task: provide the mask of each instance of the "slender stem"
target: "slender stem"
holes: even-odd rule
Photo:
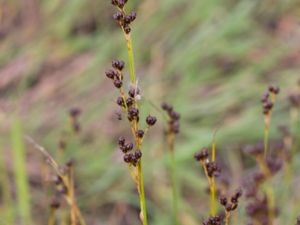
[[[210,191],[211,195],[211,215],[214,216],[216,215],[215,198],[215,181],[214,176],[212,176],[211,181]],[[215,142],[213,139],[212,148],[212,162],[216,161],[215,160],[216,151],[215,148]]]
[[[56,209],[51,208],[50,211],[48,219],[48,223],[46,224],[50,225],[54,225],[55,223],[55,215]]]
[[[230,212],[226,211],[225,214],[226,212],[225,219],[225,225],[229,225],[230,217]]]
[[[137,163],[138,173],[138,189],[140,201],[141,214],[140,215],[141,219],[143,223],[143,225],[147,225],[147,219],[146,202],[144,188],[143,176],[142,167],[142,163],[140,160],[138,164]]]
[[[264,156],[266,159],[268,151],[268,146],[269,132],[269,128],[266,124],[265,126],[264,131]]]
[[[176,163],[174,151],[172,151],[171,153],[170,151],[171,161],[171,172],[172,186],[173,204],[173,216],[174,224],[177,225],[178,223],[177,215],[178,207],[178,202],[177,185],[177,180],[176,167]]]
[[[125,36],[127,43],[128,55],[129,59],[130,73],[130,78],[132,83],[134,84],[135,82],[135,78],[134,61],[133,48],[131,39],[131,35],[129,34],[125,34]]]

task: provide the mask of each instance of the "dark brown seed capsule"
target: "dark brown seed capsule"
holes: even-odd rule
[[[128,26],[124,26],[124,28],[123,28],[125,33],[128,34],[131,32],[131,28]]]
[[[69,112],[69,115],[74,118],[79,116],[81,114],[81,110],[80,109],[75,107],[76,108],[71,108]]]
[[[60,207],[60,203],[58,199],[54,198],[53,198],[50,203],[50,207],[53,209],[58,209]]]
[[[126,152],[131,151],[133,148],[133,143],[128,143],[124,146],[126,151]]]
[[[131,16],[130,15],[126,15],[124,18],[124,23],[126,24],[130,24],[131,22]]]
[[[123,97],[119,96],[117,99],[116,103],[120,106],[123,107],[125,106]]]
[[[113,18],[117,21],[121,21],[122,20],[124,16],[122,12],[119,11],[117,12],[113,15]]]
[[[119,146],[124,146],[125,142],[125,139],[122,135],[120,138],[119,136],[118,142]]]
[[[123,70],[125,64],[124,61],[120,60],[113,60],[112,63],[112,67],[120,71]]]
[[[227,204],[227,198],[225,196],[221,196],[220,199],[220,204],[224,206],[228,205]]]
[[[111,0],[111,4],[117,6],[118,4],[118,0]]]
[[[151,126],[155,125],[155,124],[157,120],[156,117],[149,115],[148,117],[147,115],[146,122],[149,126]]]
[[[126,163],[130,163],[132,158],[132,154],[125,154],[123,158]]]
[[[128,93],[128,95],[132,98],[134,98],[138,93],[139,95],[139,89],[136,89],[131,87]]]
[[[132,22],[136,19],[137,13],[136,12],[132,12],[129,14],[131,18],[131,22]]]
[[[130,108],[128,111],[128,115],[132,117],[137,117],[139,114],[139,110],[136,108]]]
[[[135,154],[135,158],[138,159],[140,159],[142,156],[142,152],[141,151],[137,149],[134,154]]]
[[[168,112],[171,112],[173,109],[173,107],[167,103],[162,103],[161,106],[162,109]]]
[[[139,130],[137,131],[137,135],[139,138],[143,138],[144,134],[144,131],[143,130]]]
[[[117,88],[121,88],[122,86],[122,81],[118,80],[114,80],[114,86]]]
[[[114,70],[110,69],[105,72],[106,76],[110,79],[114,79],[117,75],[117,74]]]
[[[131,107],[134,103],[134,99],[129,97],[129,98],[126,99],[126,103],[128,107]]]

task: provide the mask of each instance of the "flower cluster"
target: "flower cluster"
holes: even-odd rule
[[[77,108],[74,107],[69,110],[69,114],[71,121],[71,125],[74,132],[77,133],[79,132],[81,127],[80,128],[79,117],[81,113],[81,109]]]
[[[265,225],[272,224],[271,222],[270,224],[269,211],[269,206],[268,199],[265,195],[262,199],[258,199],[254,202],[250,203],[246,206],[246,212],[249,217],[252,218],[253,221],[260,221],[260,224]],[[278,210],[276,208],[273,213],[276,215],[278,214]],[[252,223],[248,224],[251,225],[252,225]]]
[[[113,0],[111,1],[112,5],[116,6],[118,10],[113,16],[114,19],[119,25],[126,34],[128,34],[131,32],[131,28],[130,26],[132,22],[136,19],[136,12],[132,12],[128,14],[127,15],[124,9],[124,8],[127,2],[127,0]]]
[[[291,94],[288,98],[289,101],[291,106],[295,108],[299,108],[300,106],[300,94]]]
[[[139,88],[135,87],[130,87],[127,96],[123,89],[123,70],[125,65],[123,61],[119,60],[112,60],[112,68],[105,72],[106,76],[111,80],[112,80],[114,85],[119,91],[120,96],[117,98],[116,102],[118,106],[127,113],[127,118],[130,123],[133,132],[133,136],[135,140],[135,145],[136,149],[133,153],[132,150],[134,149],[134,145],[132,142],[128,143],[124,143],[126,142],[124,137],[120,137],[118,141],[119,146],[121,150],[124,154],[124,161],[134,166],[136,166],[142,156],[141,150],[139,149],[142,142],[145,134],[148,129],[155,124],[157,120],[155,116],[148,115],[145,121],[147,125],[146,130],[140,129],[138,127],[140,120],[140,112],[138,108],[138,101],[140,98],[140,92]]]
[[[162,103],[161,108],[167,113],[168,117],[168,128],[167,133],[172,133],[176,134],[179,133],[180,129],[180,124],[179,122],[180,118],[180,114],[178,112],[174,111],[173,107],[167,103]]]
[[[133,152],[132,151],[134,147],[133,143],[126,143],[126,141],[124,137],[120,137],[118,141],[119,146],[121,150],[124,154],[124,160],[126,163],[130,163],[131,165],[136,166],[138,162],[141,158],[142,156],[142,152],[138,149]]]
[[[224,208],[227,213],[235,210],[238,206],[239,199],[242,195],[242,191],[239,187],[239,190],[238,188],[230,198],[230,201],[228,201],[227,197],[223,196],[220,197],[220,203]]]
[[[194,156],[195,159],[200,162],[203,167],[205,172],[209,178],[216,177],[218,177],[221,171],[221,169],[215,161],[210,161],[209,158],[208,148],[204,148],[200,150],[202,151],[197,152]]]
[[[201,224],[205,225],[221,225],[224,219],[222,216],[218,216],[218,215],[216,216],[211,216]]]
[[[266,181],[271,179],[282,167],[283,162],[280,158],[281,152],[277,152],[279,156],[274,155],[270,156],[264,157],[263,152],[263,144],[259,143],[252,146],[248,146],[244,148],[244,152],[250,154],[255,158],[259,170],[256,170],[245,179],[245,196],[249,201],[246,206],[246,210],[247,214],[252,221],[262,221],[262,224],[270,224],[271,220],[278,214],[278,212],[275,206],[270,203],[273,201],[272,196],[269,196],[267,192],[261,190],[261,187]]]
[[[266,115],[269,115],[274,105],[274,99],[275,95],[278,95],[280,91],[280,88],[276,86],[270,85],[268,88],[268,89],[262,96],[261,100],[263,109],[263,113]],[[271,98],[270,100],[270,95],[272,95]]]

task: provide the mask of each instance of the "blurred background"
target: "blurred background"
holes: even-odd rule
[[[171,195],[168,171],[168,157],[163,132],[165,122],[159,109],[162,101],[170,102],[181,115],[181,132],[176,139],[176,154],[181,195],[180,208],[183,224],[192,225],[202,223],[203,218],[207,217],[209,197],[206,193],[206,181],[199,166],[193,159],[193,154],[202,147],[211,145],[213,133],[217,129],[217,155],[225,169],[225,174],[230,175],[233,186],[238,186],[242,178],[241,171],[253,162],[240,152],[241,146],[261,140],[263,136],[263,115],[261,111],[260,96],[269,84],[276,84],[282,88],[276,105],[271,130],[271,139],[279,137],[277,126],[290,124],[288,96],[297,91],[297,81],[300,77],[300,5],[298,0],[218,0],[211,1],[183,0],[130,0],[128,6],[137,12],[137,19],[134,23],[132,34],[137,75],[142,94],[142,112],[144,116],[150,113],[158,116],[158,125],[150,131],[144,147],[144,173],[150,224],[161,225],[171,225]],[[112,85],[106,78],[104,72],[115,58],[128,62],[126,43],[122,33],[111,17],[115,10],[108,0],[0,0],[0,205],[0,224],[46,224],[50,200],[55,188],[49,183],[50,175],[42,155],[23,139],[27,135],[44,147],[61,163],[72,157],[75,163],[76,189],[79,205],[89,225],[137,225],[139,203],[134,186],[116,142],[120,135],[129,135],[128,125],[125,120],[119,121],[118,108],[115,103],[117,94]],[[72,132],[68,110],[74,107],[81,108],[79,133]],[[65,157],[59,158],[59,146],[62,140],[66,143]],[[236,224],[245,224],[247,220],[242,211],[235,219]],[[127,79],[130,74],[126,66]],[[292,219],[293,212],[286,217]],[[65,216],[62,209],[60,216]]]

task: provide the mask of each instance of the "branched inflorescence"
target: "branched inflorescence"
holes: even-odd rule
[[[165,132],[168,148],[170,155],[170,171],[172,180],[172,184],[173,206],[173,215],[174,225],[178,225],[178,197],[176,169],[175,148],[175,135],[179,133],[180,129],[180,114],[173,109],[173,108],[174,107],[167,103],[161,103],[161,108],[166,112],[167,116],[167,127],[165,130]]]
[[[127,43],[130,72],[130,86],[127,95],[124,89],[124,76],[123,72],[125,65],[124,61],[118,60],[112,60],[112,68],[105,72],[106,76],[111,80],[115,88],[118,90],[119,94],[116,101],[117,105],[125,112],[130,125],[133,141],[127,141],[124,137],[120,137],[118,141],[119,148],[124,153],[123,159],[128,165],[132,177],[136,185],[139,194],[141,211],[140,218],[144,225],[147,225],[147,218],[143,179],[142,164],[142,145],[145,136],[150,127],[154,126],[157,120],[155,116],[148,115],[145,120],[146,125],[146,129],[141,129],[140,110],[139,106],[140,94],[140,90],[135,79],[134,67],[133,52],[130,34],[131,30],[131,24],[136,18],[136,13],[134,12],[127,14],[125,8],[127,0],[111,0],[112,5],[116,7],[118,11],[113,16],[121,28],[125,36]]]
[[[229,199],[227,197],[223,196],[220,197],[220,203],[223,207],[225,211],[225,224],[228,225],[229,223],[230,216],[232,211],[236,210],[238,206],[239,200],[239,199],[242,195],[242,189],[238,188],[234,193]]]
[[[249,176],[246,178],[245,185],[246,192],[245,195],[250,201],[246,207],[246,212],[254,225],[259,221],[264,225],[273,224],[274,217],[279,213],[275,205],[272,186],[270,184],[272,178],[282,167],[283,162],[280,158],[273,156],[264,157],[264,146],[261,142],[256,144],[247,146],[244,148],[244,152],[254,157],[258,166],[259,170],[255,171]],[[266,187],[264,191],[260,190],[264,183]]]
[[[264,154],[265,158],[267,156],[268,148],[268,137],[269,133],[270,123],[271,118],[272,110],[276,101],[276,97],[279,93],[280,92],[280,88],[276,86],[270,85],[267,90],[268,91],[265,91],[261,98],[262,105],[264,117],[264,122],[265,126],[264,131]]]
[[[130,26],[132,22],[136,19],[136,12],[132,12],[128,14],[127,15],[124,9],[125,4],[126,6],[127,0],[112,0],[112,5],[116,6],[118,8],[118,12],[116,12],[113,16],[113,17],[120,26],[125,33],[128,34],[131,32],[131,28]]]

